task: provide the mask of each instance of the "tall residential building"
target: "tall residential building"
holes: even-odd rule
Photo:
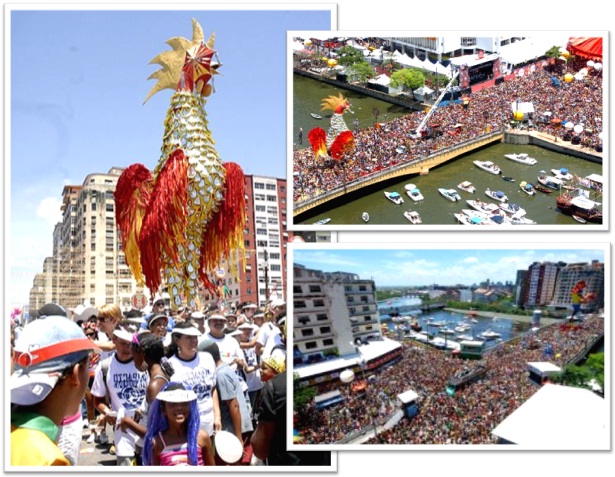
[[[566,265],[562,262],[534,262],[528,269],[525,293],[523,303],[525,307],[543,306],[548,304],[552,301],[554,294],[556,281],[559,270]]]
[[[52,301],[71,309],[87,301],[96,306],[108,303],[115,303],[125,310],[130,309],[132,296],[137,293],[150,294],[146,288],[138,286],[127,266],[115,220],[114,191],[123,169],[113,167],[106,173],[94,173],[87,176],[81,186],[66,186],[63,191],[62,219],[53,230],[53,256],[46,259],[43,273],[37,275],[30,293],[30,309],[36,310],[44,303]],[[284,179],[256,176],[246,176],[246,209],[247,221],[244,240],[246,250],[245,269],[243,257],[239,256],[231,262],[223,261],[218,268],[210,273],[211,280],[225,296],[227,303],[250,301],[262,304],[274,299],[285,299],[286,271],[286,245],[289,237],[286,228],[286,183]],[[204,306],[218,300],[213,294],[204,292],[201,302]]]
[[[523,300],[526,288],[526,284],[527,270],[517,270],[516,279],[514,289],[514,302],[517,307],[523,307]]]
[[[584,280],[588,285],[585,293],[592,293],[596,294],[596,300],[592,302],[592,307],[599,308],[604,306],[604,263],[595,260],[590,263],[585,262],[568,264],[561,268],[558,275],[551,305],[558,307],[568,307],[572,304],[571,297],[571,290],[580,280]]]
[[[328,273],[307,268],[299,264],[293,265],[293,348],[295,360],[302,363],[316,362],[328,356],[342,356],[356,353],[354,344],[357,339],[381,338],[380,322],[375,293],[376,289],[373,280],[364,280],[355,274],[342,272]]]
[[[287,227],[286,180],[278,178],[252,175],[246,175],[246,211],[247,221],[244,233],[244,244],[246,252],[245,269],[240,266],[239,279],[241,283],[238,302],[250,301],[262,305],[274,299],[285,299],[287,245],[289,238]]]

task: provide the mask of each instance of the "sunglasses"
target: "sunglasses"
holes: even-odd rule
[[[86,333],[85,336],[88,337],[93,337],[97,335],[94,333]]]
[[[163,306],[163,307],[165,306],[164,302],[157,302],[159,303],[155,303],[154,306]]]

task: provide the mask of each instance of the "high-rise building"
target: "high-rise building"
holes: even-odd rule
[[[558,307],[567,307],[572,304],[571,293],[572,288],[582,279],[587,283],[587,288],[584,293],[594,293],[596,298],[592,303],[593,308],[601,308],[604,304],[604,263],[595,260],[590,263],[585,262],[568,264],[561,268],[558,275],[551,305]]]
[[[566,265],[562,262],[534,262],[528,269],[524,301],[524,306],[528,307],[543,306],[549,304],[553,298],[557,276],[560,269]]]

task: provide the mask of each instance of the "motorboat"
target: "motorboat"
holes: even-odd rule
[[[318,120],[322,119],[322,116],[316,113],[310,113],[310,114],[313,118]]]
[[[439,327],[443,327],[446,326],[446,322],[444,321],[434,321],[430,323],[429,322],[429,326]]]
[[[478,214],[474,214],[468,215],[462,212],[463,213],[453,213],[458,222],[464,225],[469,225],[473,226],[480,225],[494,225],[494,223],[489,219],[484,218]]]
[[[508,198],[502,191],[493,191],[489,189],[486,189],[485,194],[491,198],[500,202],[505,202],[509,199]]]
[[[581,223],[587,223],[587,221],[581,217],[576,215],[572,215],[572,218],[578,222]]]
[[[421,193],[419,189],[413,184],[407,184],[405,187],[406,192],[409,197],[414,201],[419,201],[424,199],[424,197]]]
[[[565,180],[567,181],[572,180],[574,176],[569,172],[567,168],[562,168],[558,169],[551,169],[553,176],[561,180]]]
[[[422,223],[422,220],[418,212],[409,210],[404,212],[404,216],[413,224],[418,224]]]
[[[362,216],[362,220],[367,223],[368,222],[369,222],[370,217],[368,213],[367,212],[363,212]]]
[[[524,216],[525,215],[518,215],[514,214],[510,219],[510,223],[514,225],[533,225],[537,224],[537,222]]]
[[[499,208],[505,212],[510,215],[515,215],[524,216],[527,212],[517,204],[513,203],[503,203],[499,205]]]
[[[486,222],[482,225],[500,225],[508,223],[510,220],[506,215],[501,213],[499,209],[495,212],[490,212],[479,210],[466,209],[462,209],[462,213],[464,214],[469,218],[476,217],[480,218]]]
[[[455,333],[454,331],[447,327],[444,327],[439,330],[440,335],[441,334],[446,335],[454,335]]]
[[[537,162],[537,160],[531,157],[526,153],[521,153],[517,154],[505,154],[504,156],[512,161],[527,165],[535,165]]]
[[[459,201],[462,199],[459,195],[456,190],[452,189],[439,188],[438,190],[441,195],[447,199],[453,202]]]
[[[501,337],[501,334],[488,329],[489,330],[484,331],[480,336],[488,340],[499,338]]]
[[[536,192],[535,192],[533,184],[522,181],[519,185],[521,190],[525,193],[531,196],[535,195]]]
[[[547,176],[545,172],[541,170],[541,174],[538,177],[538,181],[544,186],[554,190],[560,190],[562,187],[563,181],[555,177],[551,176]]]
[[[463,333],[467,331],[471,328],[470,325],[462,324],[460,324],[454,328],[454,331],[459,333]]]
[[[502,176],[502,178],[506,181],[511,182],[515,182],[517,181],[513,178],[509,176]]]
[[[331,220],[331,218],[325,218],[320,220],[316,222],[315,221],[315,225],[323,225],[328,224]]]
[[[472,183],[468,181],[465,181],[461,183],[456,186],[460,189],[470,193],[474,193],[476,190],[476,189],[472,184]]]
[[[469,206],[478,211],[486,212],[492,214],[499,214],[500,210],[498,205],[493,203],[485,202],[479,199],[475,200],[467,200],[466,202]]]
[[[401,205],[404,201],[400,194],[397,192],[389,192],[385,191],[384,194],[389,200],[397,205]]]
[[[472,162],[478,167],[483,170],[492,174],[493,174],[497,175],[501,173],[501,169],[491,161],[480,161],[476,160]]]

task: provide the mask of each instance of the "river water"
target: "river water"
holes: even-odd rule
[[[531,327],[530,323],[503,318],[491,318],[475,316],[476,323],[471,323],[471,329],[463,333],[470,336],[479,337],[481,333],[490,330],[499,334],[502,336],[497,340],[487,340],[485,344],[486,349],[496,345],[501,341],[506,341],[516,337],[527,332]],[[436,311],[417,315],[419,324],[421,324],[423,332],[429,332],[444,339],[444,335],[438,333],[439,327],[429,326],[430,320],[434,322],[443,321],[447,323],[446,326],[453,329],[463,322],[469,322],[466,318],[466,314],[446,311]],[[395,328],[395,324],[391,321],[391,317],[387,315],[382,315],[381,320],[392,332]],[[454,336],[449,336],[449,340],[460,341]]]
[[[567,168],[571,173],[583,177],[593,173],[602,174],[602,165],[538,147],[500,143],[457,158],[433,169],[426,176],[411,175],[367,187],[295,217],[295,224],[310,224],[325,218],[331,218],[329,226],[358,224],[369,229],[371,225],[386,224],[397,224],[420,228],[420,225],[411,225],[402,213],[408,209],[418,211],[425,225],[455,225],[457,222],[453,214],[470,207],[464,201],[479,198],[485,201],[494,202],[484,193],[487,188],[504,192],[509,198],[508,202],[517,204],[527,211],[527,217],[542,225],[567,225],[586,226],[559,212],[556,207],[557,191],[550,194],[538,192],[532,197],[520,191],[519,184],[524,181],[535,183],[542,169],[552,176],[551,169]],[[316,126],[328,128],[328,118],[323,112],[323,120],[316,120],[310,117],[310,112],[318,112],[321,99],[330,94],[337,94],[342,90],[314,80],[294,75],[294,120],[295,132],[302,126],[305,147],[307,139],[307,131]],[[377,100],[342,91],[351,101],[362,128],[373,125],[372,108],[377,107],[381,113],[379,120],[390,120],[409,111]],[[526,152],[539,161],[533,166],[523,165],[505,158],[504,154]],[[473,164],[474,160],[495,162],[502,170],[502,175],[497,176],[481,170]],[[424,201],[414,202],[405,194],[404,186],[410,183],[416,185],[424,197]],[[462,203],[449,201],[439,194],[438,188],[456,188],[462,199]],[[384,191],[396,191],[404,197],[404,204],[397,206],[385,198]],[[457,189],[457,184],[463,181],[470,181],[478,190],[473,194]],[[371,219],[366,224],[361,217],[363,212],[367,212]],[[509,182],[502,179],[503,175],[514,178],[517,182]],[[592,199],[602,202],[602,198],[592,195]]]

